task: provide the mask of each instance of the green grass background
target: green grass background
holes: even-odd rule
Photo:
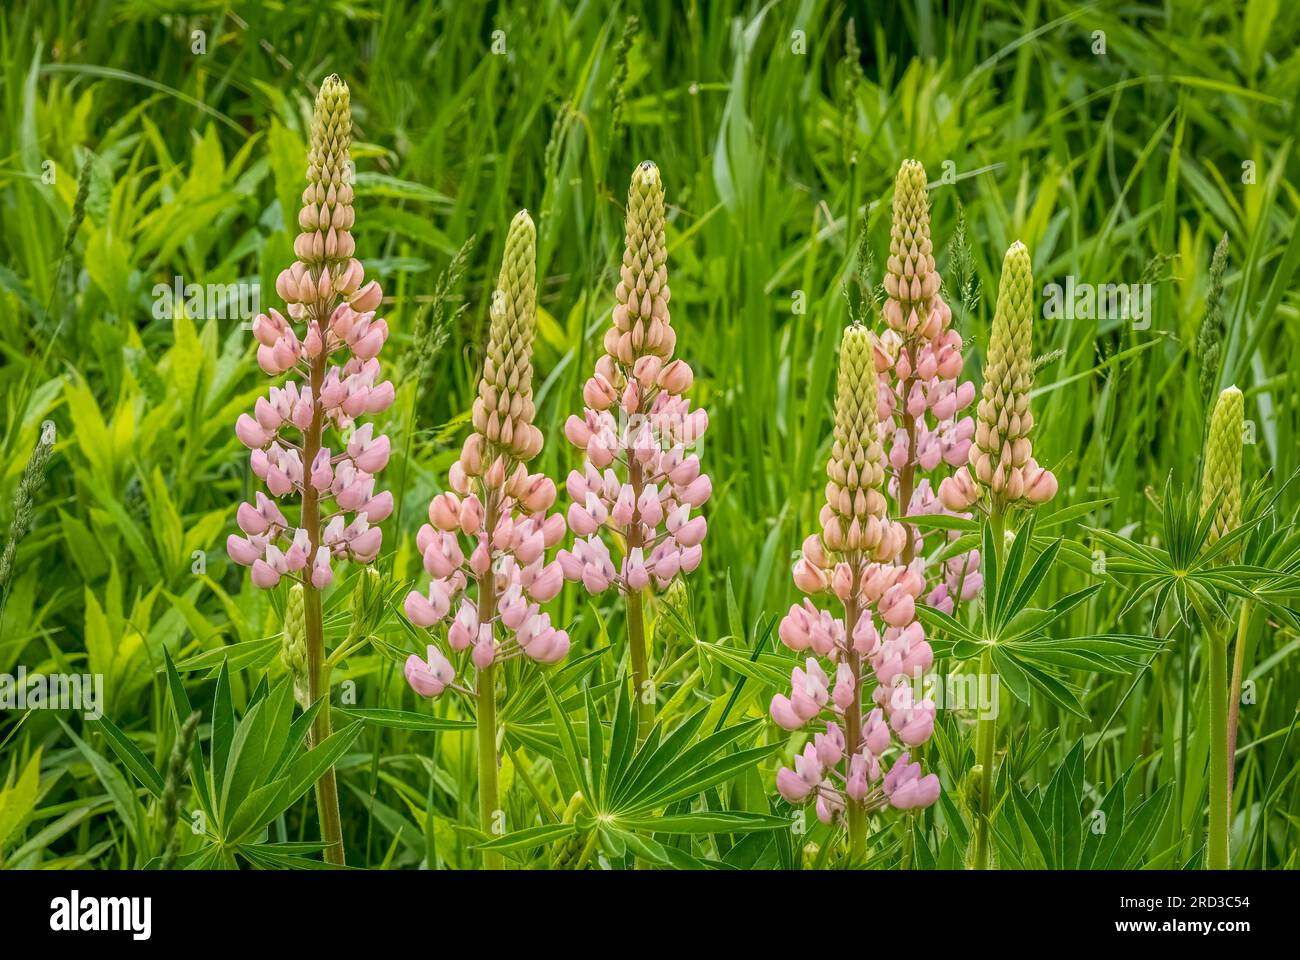
[[[689,583],[695,638],[747,654],[795,596],[788,565],[820,504],[845,285],[861,230],[883,264],[893,176],[902,158],[917,157],[929,171],[938,265],[952,287],[947,246],[963,214],[980,297],[956,316],[977,378],[1003,250],[1017,238],[1030,246],[1037,282],[1154,283],[1152,322],[1046,320],[1037,325],[1036,453],[1062,480],[1058,506],[1110,498],[1081,521],[1143,539],[1160,530],[1151,490],[1196,481],[1207,409],[1196,346],[1213,244],[1229,235],[1220,386],[1241,385],[1256,433],[1244,456],[1247,479],[1291,475],[1297,464],[1297,131],[1300,7],[1274,0],[1144,3],[983,2],[850,5],[822,2],[432,4],[377,0],[309,4],[56,0],[7,4],[0,26],[0,521],[45,419],[60,437],[17,568],[0,639],[0,671],[93,671],[108,677],[108,714],[161,767],[172,743],[160,665],[169,651],[198,701],[211,697],[212,669],[228,644],[259,653],[230,674],[237,707],[266,670],[276,675],[277,598],[253,589],[222,549],[238,503],[253,488],[231,424],[266,386],[238,321],[154,317],[154,283],[261,283],[264,308],[275,304],[273,277],[290,261],[314,84],[335,71],[350,84],[356,125],[357,253],[384,286],[392,337],[382,356],[400,391],[384,422],[397,452],[380,481],[401,498],[400,516],[386,523],[383,570],[395,585],[418,574],[413,532],[460,446],[506,225],[520,206],[539,217],[538,422],[549,439],[538,465],[559,480],[576,463],[559,427],[577,407],[613,298],[627,179],[641,159],[660,164],[670,206],[670,275],[679,352],[697,371],[694,397],[712,416],[702,458],[715,483],[703,566]],[[1186,636],[1135,676],[1074,675],[1086,691],[1087,721],[1037,701],[1004,719],[1020,787],[1033,797],[1063,768],[1082,819],[1126,772],[1131,807],[1179,781],[1179,801],[1132,843],[1134,864],[1196,865],[1204,816],[1205,723],[1198,650]],[[339,767],[351,863],[468,866],[474,860],[460,828],[475,822],[472,744],[467,736],[368,729]],[[39,788],[0,841],[0,861],[15,866],[129,866],[155,853],[123,825],[122,796],[46,712],[0,714],[0,784],[41,748]],[[1239,866],[1295,866],[1298,829],[1295,632],[1257,616],[1246,662],[1258,699],[1241,714],[1232,859]],[[478,238],[452,301],[465,303],[425,383],[415,383],[413,329],[449,259],[471,234]],[[962,832],[954,806],[878,835],[879,863],[894,864],[907,843],[916,864],[956,865]],[[598,670],[611,677],[622,642],[620,619],[569,589],[560,608],[580,652],[611,642]],[[392,659],[376,652],[347,664],[358,705],[418,708]],[[687,703],[723,702],[743,678],[716,657],[693,653],[669,681]],[[1123,611],[1128,586],[1114,583],[1068,619],[1071,631],[1146,630],[1150,607]],[[944,713],[933,761],[957,802],[970,758],[970,718]],[[526,821],[534,812],[516,763],[555,801],[548,760],[519,741],[504,773],[508,804]],[[778,844],[708,842],[699,856],[733,865],[789,865]],[[772,762],[719,789],[717,802],[769,810]],[[761,716],[774,688],[752,677],[740,685],[732,716]],[[281,838],[314,837],[314,815],[304,802],[274,827]],[[1048,597],[1080,589],[1093,575],[1061,565],[1042,587]],[[84,218],[64,251],[80,169],[92,164]],[[640,22],[620,86],[616,53],[629,14]],[[393,648],[415,649],[395,616],[382,632]],[[860,66],[845,61],[848,19],[855,17]],[[347,599],[336,592],[330,625],[341,634]],[[621,90],[623,123],[611,130],[612,92]],[[87,742],[110,757],[92,724]]]

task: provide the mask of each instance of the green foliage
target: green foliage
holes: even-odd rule
[[[314,808],[303,785],[324,762],[336,762],[349,863],[377,867],[474,867],[483,844],[504,845],[511,864],[842,867],[833,833],[816,822],[796,834],[771,778],[805,744],[764,719],[797,658],[773,638],[781,613],[798,599],[787,571],[802,532],[816,527],[833,411],[835,348],[851,315],[873,326],[893,173],[910,156],[928,171],[934,240],[971,378],[980,383],[1002,250],[1019,238],[1031,250],[1036,283],[1153,283],[1149,324],[1116,317],[1035,317],[1034,455],[1061,479],[1059,498],[1020,533],[981,601],[922,615],[942,673],[959,671],[990,642],[1005,686],[994,837],[999,864],[1034,868],[1198,866],[1206,812],[1209,702],[1198,635],[1254,605],[1239,638],[1250,701],[1241,705],[1230,839],[1234,866],[1295,866],[1300,821],[1296,590],[1300,576],[1300,446],[1296,117],[1300,7],[1278,3],[1020,4],[899,5],[896,17],[861,17],[825,0],[778,4],[468,4],[357,0],[346,8],[218,3],[191,18],[136,1],[100,6],[25,1],[0,13],[0,530],[20,529],[0,603],[0,671],[102,675],[104,718],[47,710],[0,710],[0,864],[14,868],[157,867],[174,835],[181,866],[320,866]],[[538,217],[537,425],[548,440],[534,467],[559,480],[577,463],[562,435],[614,299],[626,173],[648,158],[664,175],[675,326],[712,424],[702,456],[715,483],[703,562],[684,602],[651,605],[651,667],[661,700],[654,745],[627,745],[623,625],[610,603],[567,589],[552,618],[571,632],[574,652],[540,681],[506,666],[500,743],[503,836],[479,833],[472,715],[454,695],[418,702],[402,680],[401,661],[422,649],[400,614],[401,597],[420,573],[414,531],[460,446],[488,331],[488,304],[511,215],[525,205]],[[384,286],[396,402],[375,424],[392,439],[381,605],[368,593],[363,636],[354,633],[351,574],[324,597],[338,733],[310,751],[302,737],[318,705],[298,707],[280,653],[286,591],[255,591],[222,549],[253,483],[231,424],[266,387],[241,318],[185,302],[163,306],[155,285],[259,286],[262,310],[275,305],[274,276],[292,255],[314,85],[331,71],[348,80],[356,113],[357,245]],[[965,800],[975,741],[969,712],[942,709],[924,759],[945,788],[930,811],[871,823],[867,867],[960,868],[973,828]],[[1242,526],[1208,548],[1194,485],[1212,391],[1233,382],[1245,392]],[[169,835],[162,797],[179,729],[199,703],[202,716],[181,775],[177,825]],[[916,517],[951,537],[933,561],[986,545],[977,523]],[[19,494],[46,420],[56,427],[43,485]],[[202,28],[208,52],[193,54],[191,30]]]

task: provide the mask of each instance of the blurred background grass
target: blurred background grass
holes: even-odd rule
[[[417,574],[413,530],[460,444],[506,224],[520,206],[539,215],[540,328],[537,351],[540,424],[549,439],[539,466],[559,479],[576,463],[559,427],[577,407],[616,283],[626,183],[637,161],[655,159],[667,184],[674,325],[712,423],[702,454],[715,486],[704,564],[691,583],[693,623],[703,641],[744,646],[794,599],[788,561],[817,516],[844,294],[862,231],[883,264],[893,175],[903,158],[917,157],[930,174],[938,264],[952,290],[961,258],[946,248],[964,221],[974,299],[956,314],[977,374],[1003,250],[1018,238],[1032,249],[1036,282],[1153,283],[1152,322],[1046,319],[1037,328],[1036,454],[1062,478],[1062,504],[1112,498],[1083,521],[1142,538],[1158,529],[1149,487],[1195,482],[1207,405],[1197,347],[1213,246],[1227,233],[1223,350],[1206,381],[1242,386],[1257,434],[1245,457],[1248,480],[1296,470],[1297,268],[1296,105],[1300,82],[1300,7],[1273,0],[1146,3],[979,2],[866,5],[821,2],[432,4],[377,0],[312,4],[55,0],[9,4],[0,23],[0,410],[0,521],[45,420],[60,434],[31,533],[22,543],[0,638],[0,670],[93,670],[109,677],[109,715],[138,734],[145,753],[162,754],[158,665],[244,642],[253,680],[272,659],[278,615],[223,554],[236,503],[252,489],[231,424],[265,385],[239,321],[155,314],[155,283],[261,284],[263,308],[275,305],[273,278],[291,258],[310,107],[318,80],[337,72],[353,90],[359,256],[384,285],[391,339],[384,358],[400,389],[386,426],[398,452],[382,478],[402,500],[400,519],[385,524],[385,567],[397,580]],[[1180,730],[1182,662],[1196,651],[1178,647],[1150,674],[1089,684],[1090,724],[1040,703],[1016,709],[1015,730],[1047,739],[1023,776],[1044,783],[1075,742],[1087,745],[1087,790],[1095,793],[1136,762],[1135,795],[1173,778],[1178,744],[1206,747]],[[1254,864],[1294,863],[1298,804],[1293,786],[1261,835],[1242,848],[1275,767],[1294,773],[1295,635],[1259,622],[1249,646],[1259,702],[1243,712],[1236,849]],[[423,740],[378,731],[343,765],[345,817],[371,862],[419,859],[399,784],[417,773],[424,802]],[[77,808],[108,809],[51,717],[0,717],[0,737],[15,760],[46,744],[39,824]],[[449,336],[424,383],[415,382],[415,330],[453,253],[474,235],[465,279],[452,290]],[[48,842],[70,860],[112,864],[125,847],[101,818],[87,815]],[[1072,615],[1076,629],[1145,629],[1149,610],[1121,611],[1126,595],[1118,585]],[[407,693],[385,658],[349,664],[359,703],[389,705]],[[1201,782],[1193,777],[1183,809],[1160,828],[1172,864],[1195,852],[1175,843],[1203,814]],[[583,649],[605,635],[600,613],[572,593],[563,608]],[[697,697],[730,689],[738,678],[706,664]],[[1089,575],[1062,567],[1047,584],[1059,595],[1079,587]],[[761,712],[771,691],[751,682],[738,706]],[[73,210],[84,165],[90,164],[84,211]]]

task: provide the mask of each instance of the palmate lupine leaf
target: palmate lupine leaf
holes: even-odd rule
[[[699,732],[710,711],[708,707],[698,710],[665,736],[662,717],[638,749],[635,742],[636,718],[625,684],[619,684],[609,730],[599,718],[596,699],[588,691],[585,697],[586,730],[583,738],[547,682],[545,686],[561,745],[555,763],[564,765],[567,776],[587,798],[586,810],[571,823],[552,824],[516,831],[479,845],[480,849],[518,853],[595,829],[604,854],[617,858],[629,854],[662,865],[684,857],[696,862],[685,851],[674,851],[652,838],[655,833],[682,835],[739,834],[784,828],[789,822],[772,814],[738,810],[675,811],[665,809],[692,799],[747,770],[780,748],[779,744],[734,750],[761,729],[761,721],[745,721],[699,737]]]
[[[983,537],[985,586],[977,626],[969,629],[951,616],[929,607],[918,608],[920,617],[930,631],[935,654],[961,660],[975,659],[990,645],[997,674],[1017,698],[1027,703],[1035,689],[1059,706],[1079,716],[1086,717],[1079,689],[1056,673],[1064,668],[1107,673],[1128,673],[1140,667],[1164,645],[1153,637],[1115,633],[1059,637],[1050,636],[1051,628],[1075,608],[1092,598],[1104,584],[1092,584],[1043,608],[1030,606],[1032,599],[1057,560],[1063,540],[1054,540],[1029,564],[1036,523],[1031,515],[1008,551],[1004,569],[999,569],[990,525],[984,526]]]
[[[1232,597],[1253,601],[1294,623],[1295,615],[1284,602],[1300,595],[1300,542],[1291,526],[1281,524],[1272,505],[1253,501],[1238,527],[1210,543],[1221,494],[1202,507],[1191,491],[1174,489],[1171,476],[1164,491],[1162,524],[1163,540],[1159,546],[1139,542],[1100,528],[1085,528],[1105,550],[1107,574],[1139,577],[1141,581],[1121,612],[1126,613],[1149,596],[1153,597],[1152,627],[1171,601],[1179,618],[1188,622],[1195,607],[1221,618],[1228,617],[1227,598]],[[1253,543],[1253,549],[1244,550],[1242,562],[1223,563]]]

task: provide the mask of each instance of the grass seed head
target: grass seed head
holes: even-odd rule
[[[1198,331],[1197,350],[1199,357],[1199,381],[1203,397],[1207,399],[1212,396],[1218,380],[1222,351],[1222,345],[1226,330],[1222,312],[1223,279],[1226,271],[1228,252],[1228,236],[1226,231],[1214,250],[1209,273],[1209,287],[1207,291],[1203,319]]]
[[[53,421],[45,421],[37,443],[24,470],[13,499],[13,513],[3,551],[0,555],[0,592],[6,591],[13,576],[17,548],[30,529],[35,510],[35,497],[44,484],[46,471],[56,440],[56,431]]]

